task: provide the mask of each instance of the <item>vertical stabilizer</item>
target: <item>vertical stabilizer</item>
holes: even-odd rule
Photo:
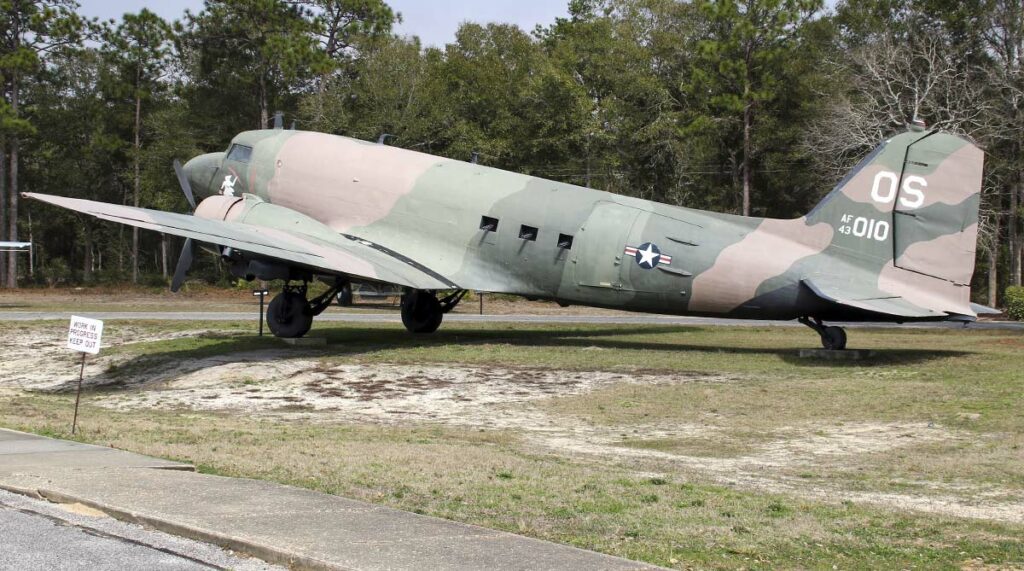
[[[957,314],[972,315],[969,305],[969,285],[974,269],[984,152],[968,140],[945,133],[930,131],[910,131],[887,140],[862,161],[807,217],[809,224],[825,222],[834,228],[833,253],[863,269],[878,274],[878,289],[928,308]]]
[[[835,246],[863,258],[891,261],[894,267],[961,285],[969,284],[974,267],[983,160],[984,154],[978,147],[965,139],[941,132],[907,132],[891,138],[873,151],[807,216],[809,223],[827,222],[836,232]]]

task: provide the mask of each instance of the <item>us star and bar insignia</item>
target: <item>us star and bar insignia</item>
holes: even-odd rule
[[[627,255],[634,257],[638,265],[644,269],[651,269],[656,267],[661,264],[670,265],[672,260],[671,256],[661,253],[660,249],[653,243],[647,242],[638,247],[626,246],[624,252]]]

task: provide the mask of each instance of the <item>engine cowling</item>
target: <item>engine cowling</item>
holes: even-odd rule
[[[244,209],[244,199],[240,197],[220,195],[215,195],[202,200],[195,210],[194,215],[200,218],[218,220],[233,221],[241,214]]]
[[[262,227],[278,229],[306,235],[329,242],[336,242],[342,239],[338,232],[311,217],[292,209],[266,202],[255,195],[246,194],[240,197],[218,195],[210,197],[202,201],[196,209],[195,215],[204,218],[249,224]]]

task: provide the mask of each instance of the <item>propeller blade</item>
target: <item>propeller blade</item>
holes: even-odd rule
[[[194,252],[194,245],[193,240],[189,237],[185,242],[177,264],[171,285],[171,292],[178,292],[185,281],[187,272],[190,268],[193,262]]]
[[[177,158],[173,162],[173,166],[181,188],[188,202],[194,211],[196,207],[196,202],[191,187],[190,183],[185,173],[181,162]]]

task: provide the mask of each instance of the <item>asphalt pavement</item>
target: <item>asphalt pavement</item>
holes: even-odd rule
[[[719,326],[799,327],[805,327],[795,321],[748,320],[645,314],[575,315],[485,314],[451,313],[444,317],[445,323],[506,323],[529,324],[569,324]],[[259,319],[259,314],[255,307],[253,312],[134,312],[112,311],[89,312],[21,311],[0,311],[0,321],[68,320],[72,314],[103,320],[134,320],[255,321]],[[846,327],[905,328],[987,329],[1024,331],[1024,323],[1018,322],[985,320],[967,324],[956,322],[925,322],[898,324],[892,323],[834,323]],[[401,318],[398,312],[381,313],[329,311],[316,318],[318,322],[387,323],[401,324]]]
[[[220,569],[233,569],[241,571],[268,571],[285,569],[256,559],[240,557],[216,546],[171,535],[114,519],[100,512],[79,506],[60,505],[0,490],[0,536],[2,543],[0,550],[0,570],[24,570],[28,569],[110,571],[133,569],[180,571]]]

